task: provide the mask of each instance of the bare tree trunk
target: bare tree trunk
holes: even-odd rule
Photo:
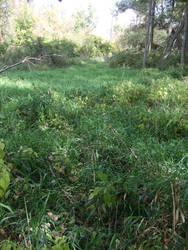
[[[184,12],[184,23],[185,21],[184,28],[184,32],[182,44],[181,55],[181,64],[183,68],[185,64],[185,59],[187,50],[188,36],[188,3],[185,7]]]
[[[149,6],[148,17],[147,26],[145,42],[145,46],[143,62],[143,67],[147,67],[146,66],[147,57],[152,47],[153,43],[153,36],[154,24],[155,8],[156,0],[150,0],[149,2]]]
[[[182,20],[176,32],[173,29],[168,39],[167,45],[162,57],[159,62],[160,64],[164,62],[170,54],[173,47],[178,37],[182,31],[184,27],[184,20]]]
[[[150,30],[151,28],[150,39],[150,45],[149,52],[153,49],[153,45],[154,31],[154,26],[155,12],[156,0],[153,0],[152,3],[151,18],[151,26]]]

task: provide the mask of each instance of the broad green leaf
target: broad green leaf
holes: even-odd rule
[[[0,173],[0,198],[1,198],[8,187],[10,182],[10,178],[9,174],[7,170],[2,170]]]
[[[31,156],[34,152],[32,148],[25,148],[22,152],[23,154],[27,156]]]
[[[89,199],[90,201],[92,199],[100,193],[102,189],[100,188],[102,187],[96,187],[92,193],[90,194]]]
[[[7,208],[5,209],[9,210],[9,212],[13,213],[13,210],[9,207],[11,206],[8,206],[2,203],[0,203],[0,207]]]
[[[97,232],[95,230],[92,234],[92,239],[95,239],[97,235]]]
[[[1,142],[0,143],[0,149],[3,151],[5,147],[5,144]]]
[[[0,158],[0,169],[5,168],[5,165],[3,159]]]
[[[1,148],[0,149],[0,159],[3,159],[5,154]]]

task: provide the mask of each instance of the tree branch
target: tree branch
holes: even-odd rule
[[[167,46],[164,52],[162,57],[159,62],[159,64],[162,64],[164,60],[166,60],[169,55],[170,54],[173,47],[175,43],[175,42],[182,31],[184,27],[184,20],[182,20],[176,32],[170,34],[169,38],[168,39]]]
[[[30,61],[34,60],[35,61],[40,61],[45,58],[48,57],[55,56],[62,57],[64,56],[56,54],[53,54],[49,55],[45,55],[38,57],[31,57],[27,56],[22,60],[14,64],[10,65],[5,65],[0,69],[0,73],[4,73],[3,72],[19,65],[26,63],[33,63]]]
[[[17,66],[26,62],[27,60],[28,62],[28,57],[25,57],[24,59],[12,65],[6,66],[8,65],[3,66],[0,70],[0,73],[4,73],[3,72]]]

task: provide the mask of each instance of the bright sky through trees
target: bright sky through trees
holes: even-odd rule
[[[116,24],[127,25],[127,26],[134,20],[136,15],[132,12],[134,11],[128,10],[127,12],[120,15],[112,20],[112,12],[115,6],[115,4],[117,0],[62,0],[62,2],[57,1],[53,0],[33,0],[33,2],[41,7],[44,5],[48,5],[51,6],[52,4],[58,7],[58,9],[63,11],[66,15],[71,15],[77,11],[81,9],[86,9],[90,5],[94,8],[95,12],[96,20],[96,22],[97,20],[95,33],[102,36],[106,38],[110,38],[110,34],[112,26]]]

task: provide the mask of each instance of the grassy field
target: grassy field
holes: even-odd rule
[[[188,245],[188,226],[187,222],[188,214],[188,82],[184,80],[180,72],[172,68],[167,71],[160,71],[156,69],[148,69],[138,70],[122,68],[111,69],[104,63],[89,62],[63,69],[59,69],[40,71],[10,71],[0,75],[0,138],[5,145],[5,161],[11,171],[11,183],[0,204],[0,233],[1,249],[65,249],[101,250],[130,249],[186,249]]]

